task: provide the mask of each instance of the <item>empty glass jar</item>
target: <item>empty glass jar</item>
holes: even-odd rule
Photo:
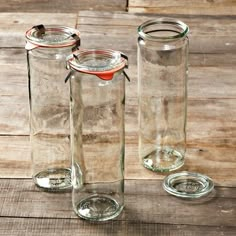
[[[33,179],[36,185],[47,190],[60,190],[70,188],[71,186],[70,176],[71,172],[70,144],[69,111],[69,86],[66,87],[64,80],[68,72],[66,68],[66,57],[71,54],[71,50],[77,48],[79,44],[79,33],[77,30],[62,26],[47,26],[39,25],[29,29],[26,33],[26,43],[28,67],[30,111],[30,136]]]
[[[187,96],[187,79],[188,57],[188,39],[187,34],[189,30],[187,25],[182,22],[175,19],[167,18],[159,18],[161,19],[152,20],[145,22],[138,27],[138,76],[139,110],[139,155],[145,167],[153,171],[161,171],[161,172],[174,170],[180,167],[184,164],[186,137],[186,118]]]
[[[70,69],[70,90],[71,112],[71,139],[72,161],[72,197],[73,207],[76,214],[82,218],[93,221],[103,221],[111,219],[119,215],[124,207],[124,178],[123,174],[124,166],[124,117],[125,95],[125,88],[124,69],[127,63],[126,57],[121,53],[117,51],[107,50],[79,50],[68,58],[68,66]]]

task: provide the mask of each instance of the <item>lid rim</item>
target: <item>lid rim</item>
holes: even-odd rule
[[[194,199],[202,197],[209,194],[214,188],[214,184],[212,180],[212,179],[205,175],[197,173],[185,171],[182,172],[176,173],[175,173],[168,176],[164,179],[163,183],[163,187],[166,192],[177,197],[188,199]],[[178,180],[178,178],[182,179],[183,183],[184,183],[188,180],[193,180],[192,183],[196,183],[200,184],[204,187],[203,188],[199,190],[197,188],[196,192],[190,193],[191,192],[187,192],[177,191],[179,190],[173,187],[173,186]],[[180,179],[178,183],[181,183]]]
[[[45,27],[46,32],[60,32],[66,34],[64,35],[68,35],[68,37],[61,41],[57,42],[49,42],[51,41],[41,39],[41,40],[33,35],[37,30],[35,27],[35,26],[26,31],[25,36],[26,40],[32,44],[36,46],[34,47],[49,48],[63,48],[73,46],[77,44],[77,40],[72,37],[73,34],[76,34],[79,38],[80,36],[80,32],[76,29],[65,26],[57,25],[49,25]]]
[[[123,57],[121,52],[112,50],[110,49],[90,49],[86,50],[81,50],[75,51],[72,55],[68,56],[67,61],[68,64],[70,68],[76,71],[87,74],[92,74],[97,76],[101,79],[106,80],[111,80],[114,74],[119,71],[126,67],[127,63],[127,59]],[[88,57],[88,59],[95,60],[95,61],[101,59],[113,59],[113,63],[112,63],[108,60],[107,64],[103,65],[100,66],[95,64],[89,65],[85,63],[85,65],[82,63],[87,61],[82,61]]]

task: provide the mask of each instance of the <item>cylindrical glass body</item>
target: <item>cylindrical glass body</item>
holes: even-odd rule
[[[122,70],[120,70],[113,75],[112,80],[103,80],[95,75],[72,71],[74,72],[70,80],[71,119],[71,140],[72,162],[72,188],[73,186],[72,196],[73,208],[77,215],[85,219],[93,221],[103,221],[111,219],[119,215],[123,208],[124,204],[124,179],[123,175],[124,167],[124,114],[125,92],[125,82]]]
[[[139,113],[139,155],[145,167],[153,171],[161,171],[161,172],[174,170],[180,167],[184,164],[184,160],[186,140],[186,118],[187,96],[187,74],[188,52],[188,37],[187,39],[188,28],[184,23],[174,19],[166,18],[161,18],[155,20],[144,22],[138,29],[138,79]]]
[[[71,186],[70,179],[70,142],[69,137],[70,133],[69,120],[69,102],[68,98],[69,94],[69,86],[63,81],[68,73],[66,69],[66,56],[71,53],[71,49],[54,49],[36,48],[28,52],[29,78],[30,110],[30,132],[31,152],[33,179],[38,186],[49,190],[58,190],[67,188]]]
[[[32,171],[33,179],[36,185],[46,190],[56,191],[66,189],[71,187],[71,181],[70,177],[71,173],[70,142],[70,125],[69,93],[69,87],[65,82],[65,78],[68,73],[66,66],[66,58],[70,53],[77,41],[71,35],[78,31],[67,27],[59,26],[49,26],[45,28],[42,24],[34,27],[26,32],[27,43],[26,46],[27,52],[29,96],[30,104],[30,139],[31,149]]]

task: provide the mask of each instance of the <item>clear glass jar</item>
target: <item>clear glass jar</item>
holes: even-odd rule
[[[26,47],[27,51],[29,96],[30,104],[30,137],[33,181],[38,186],[44,189],[56,191],[66,189],[71,187],[71,182],[70,178],[71,172],[70,144],[69,109],[69,87],[65,85],[64,79],[68,73],[66,66],[66,57],[71,54],[71,50],[79,45],[79,31],[70,28],[61,26],[46,26],[40,25],[29,29],[26,33]]]
[[[125,95],[125,82],[123,70],[127,61],[122,56],[120,52],[109,50],[87,50],[76,52],[68,58],[68,66],[71,70],[70,83],[71,119],[71,139],[72,161],[72,201],[74,210],[79,217],[93,221],[103,221],[111,219],[119,215],[124,207],[124,178],[123,174],[124,168],[124,117]]]
[[[138,27],[138,79],[139,113],[139,155],[144,166],[153,171],[160,171],[162,172],[174,170],[182,166],[184,162],[186,139],[186,118],[187,96],[187,79],[188,57],[188,39],[187,34],[189,30],[187,25],[182,22],[175,19],[167,18],[159,18],[161,19],[152,20],[145,22]]]

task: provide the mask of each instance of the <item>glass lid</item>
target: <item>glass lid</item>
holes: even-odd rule
[[[127,57],[123,54],[121,52],[107,49],[93,49],[89,50],[79,50],[75,52],[70,56],[68,58],[68,63],[70,67],[77,71],[84,72],[82,73],[94,74],[101,78],[102,79],[107,80],[112,79],[114,73],[125,67],[127,64]]]
[[[49,26],[39,25],[33,27],[26,32],[25,36],[28,42],[34,45],[42,47],[56,48],[72,46],[78,44],[80,40],[79,35],[79,31],[75,29],[63,26],[59,26],[51,25]]]
[[[175,196],[183,198],[193,199],[201,197],[206,195],[210,193],[214,188],[214,184],[212,180],[208,177],[204,175],[198,173],[194,173],[185,171],[184,172],[176,173],[170,175],[165,178],[163,184],[163,188],[169,193]]]

